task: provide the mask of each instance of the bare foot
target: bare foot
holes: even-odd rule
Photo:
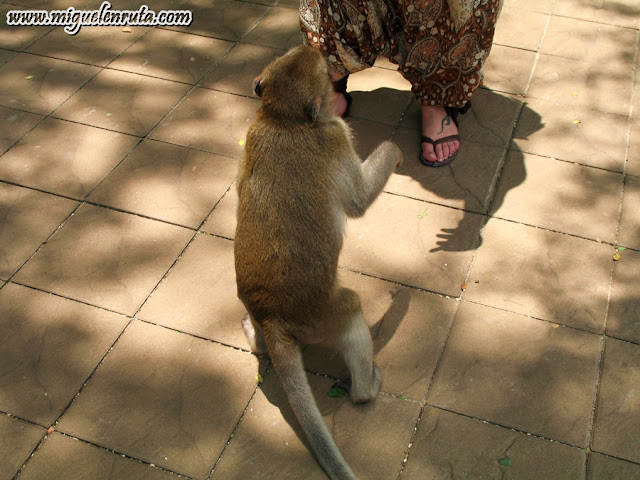
[[[332,112],[337,116],[342,117],[347,109],[347,102],[346,98],[343,93],[338,93],[334,92],[334,98],[332,104]]]
[[[458,134],[458,130],[452,118],[446,112],[443,106],[438,106],[422,105],[422,134],[428,137],[435,141],[445,137]],[[460,144],[459,140],[452,140],[436,145],[435,150],[433,145],[427,142],[422,142],[422,152],[426,160],[432,162],[443,162],[453,155],[459,148]]]
[[[347,99],[344,94],[340,93],[334,92],[334,96],[332,104],[332,110],[335,115],[342,117],[346,111],[348,107]],[[343,79],[345,75],[340,74],[330,69],[330,75],[333,82]]]

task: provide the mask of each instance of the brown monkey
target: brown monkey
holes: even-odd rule
[[[238,295],[249,312],[242,323],[253,349],[259,351],[266,347],[292,407],[321,465],[333,480],[355,479],[324,423],[309,386],[303,366],[301,347],[306,344],[318,343],[339,349],[350,372],[350,396],[355,403],[367,402],[377,397],[382,377],[374,363],[371,337],[356,293],[339,285],[337,279],[337,264],[343,241],[345,214],[354,217],[362,216],[381,191],[393,170],[402,160],[402,155],[395,143],[383,142],[363,163],[353,148],[349,130],[344,121],[331,113],[333,91],[326,63],[318,51],[308,46],[299,46],[272,62],[255,81],[254,90],[264,100],[256,119],[249,129],[237,181],[239,200],[234,248]]]

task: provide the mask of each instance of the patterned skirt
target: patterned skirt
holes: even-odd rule
[[[482,66],[490,52],[496,21],[500,11],[501,0],[467,0],[467,11],[461,13],[456,0],[300,0],[300,22],[306,43],[321,49],[333,69],[344,74],[357,72],[373,65],[378,56],[384,56],[399,66],[399,71],[412,85],[412,91],[423,104],[463,107],[482,83]]]

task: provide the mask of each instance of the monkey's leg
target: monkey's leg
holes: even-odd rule
[[[242,326],[248,341],[250,345],[251,351],[258,354],[267,352],[266,345],[262,331],[258,325],[254,322],[249,313],[247,313],[242,320]]]
[[[374,399],[379,392],[381,381],[381,374],[373,362],[373,346],[370,333],[361,308],[359,298],[355,292],[347,289],[342,289],[339,296],[342,297],[343,304],[341,309],[343,326],[337,345],[342,354],[350,373],[350,395],[353,403],[365,403]]]

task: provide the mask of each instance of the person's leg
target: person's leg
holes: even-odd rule
[[[304,42],[320,50],[327,60],[336,93],[334,100],[334,112],[341,117],[347,113],[350,105],[350,98],[346,91],[346,81],[339,82],[350,74],[372,67],[377,56],[387,49],[384,23],[387,10],[383,8],[370,11],[371,3],[358,0],[339,0],[330,4],[329,0],[300,0],[300,22]]]
[[[463,112],[477,88],[482,84],[482,67],[490,52],[495,25],[500,9],[500,0],[491,0],[474,7],[472,2],[461,0],[454,1],[432,0],[419,13],[414,10],[410,12],[403,2],[397,2],[397,7],[405,20],[403,24],[404,41],[407,47],[406,54],[401,60],[399,71],[412,83],[412,90],[422,106],[422,138],[420,156],[423,163],[434,166],[445,164],[453,158],[460,147],[457,124],[452,115]]]

